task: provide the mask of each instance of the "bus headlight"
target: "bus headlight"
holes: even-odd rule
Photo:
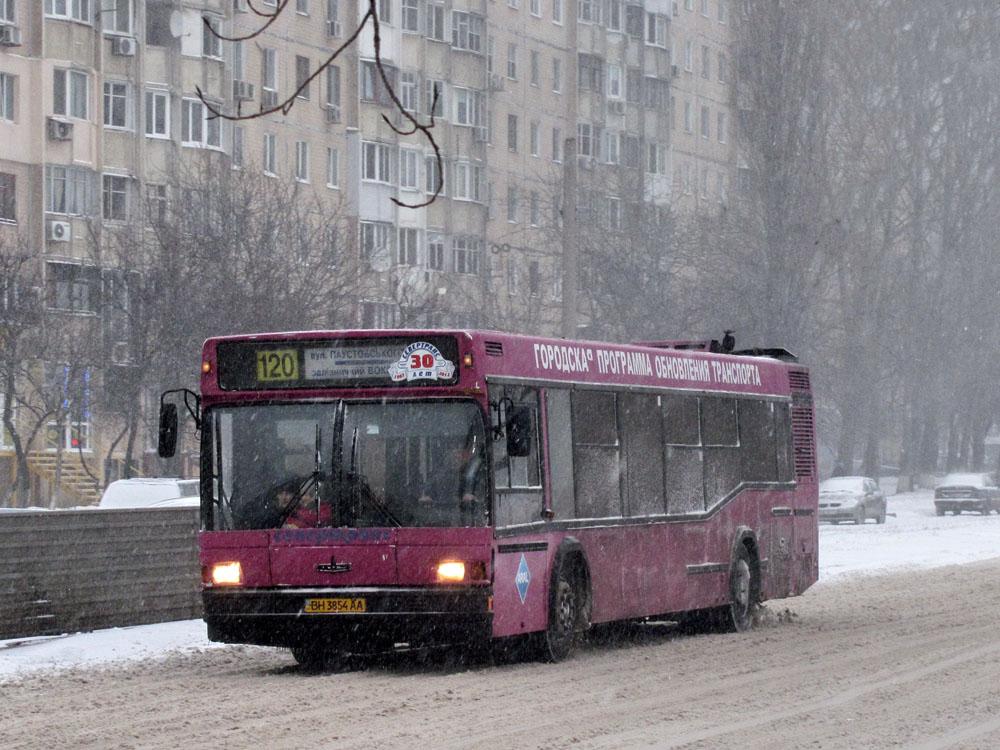
[[[442,561],[437,568],[437,578],[438,582],[459,582],[465,580],[466,568],[465,563],[460,561],[450,561]]]
[[[233,562],[216,563],[212,566],[210,580],[213,585],[239,585],[241,582],[241,564],[237,561]]]

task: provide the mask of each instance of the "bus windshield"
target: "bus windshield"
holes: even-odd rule
[[[480,409],[472,402],[388,402],[370,403],[344,401],[306,404],[274,404],[213,408],[207,412],[213,485],[210,517],[212,530],[326,527],[448,526],[481,526],[487,523],[485,431]]]

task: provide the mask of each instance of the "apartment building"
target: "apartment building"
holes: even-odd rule
[[[291,0],[267,28],[260,13],[277,12],[280,0],[0,0],[0,236],[26,242],[40,266],[42,307],[65,325],[99,312],[98,299],[116,277],[98,261],[102,233],[133,225],[178,199],[169,186],[176,169],[196,156],[216,159],[219,169],[253,170],[270,179],[295,180],[322,204],[345,216],[357,238],[357,262],[374,270],[355,304],[359,327],[450,324],[558,332],[563,302],[563,213],[567,208],[610,231],[627,230],[631,204],[669,211],[717,210],[724,205],[733,157],[729,100],[727,0],[375,0],[381,66],[403,110],[423,124],[433,119],[433,143],[396,107],[376,65],[376,38],[370,21],[354,42],[349,39],[372,7],[363,0]],[[67,423],[64,434],[42,436],[35,449],[78,446],[97,453],[109,445],[114,426],[91,411]],[[256,117],[233,120],[213,117],[212,110]],[[9,437],[0,431],[0,462],[10,451]],[[105,322],[112,358],[117,327]],[[565,197],[567,179],[580,189]]]

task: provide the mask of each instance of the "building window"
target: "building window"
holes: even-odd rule
[[[595,55],[580,53],[578,57],[579,74],[578,87],[584,91],[591,91],[599,93],[603,91],[602,80],[602,72],[604,67],[604,63],[602,59]]]
[[[425,158],[425,192],[429,194],[434,194],[440,185],[439,195],[445,195],[445,184],[442,178],[443,174],[441,170],[442,164],[438,159],[436,155],[430,155]]]
[[[578,123],[578,151],[580,156],[599,158],[601,130],[600,126],[589,123]]]
[[[145,132],[148,137],[168,138],[170,121],[169,112],[169,92],[157,90],[146,90],[145,95]]]
[[[622,0],[608,0],[607,11],[607,28],[612,31],[622,31],[622,10],[623,4]]]
[[[203,40],[202,49],[203,56],[207,58],[218,59],[222,59],[222,40],[220,39],[219,20],[216,16],[203,16],[202,33]]]
[[[539,17],[541,16],[541,0],[530,0],[530,13],[532,16]]]
[[[619,198],[608,197],[608,228],[613,231],[619,231],[621,228],[621,202]]]
[[[309,182],[309,144],[305,141],[296,141],[296,150],[295,179],[300,182]]]
[[[553,92],[560,93],[562,89],[561,84],[562,77],[561,74],[561,59],[556,57],[557,58],[553,58],[553,81],[552,88]]]
[[[3,21],[12,24],[16,22],[15,10],[16,6],[16,0],[0,0],[0,21]]]
[[[369,261],[379,257],[387,257],[391,258],[393,227],[391,223],[381,222],[362,221],[359,225],[360,236],[359,245],[359,251],[361,260]]]
[[[373,142],[362,142],[362,180],[391,184],[391,159],[392,149],[390,145]]]
[[[710,112],[708,106],[701,106],[701,118],[700,122],[701,130],[701,137],[707,140],[710,136]]]
[[[309,0],[296,0],[296,12],[303,15],[308,15],[309,11]]]
[[[482,92],[470,89],[455,87],[453,93],[455,104],[455,113],[454,124],[459,125],[478,126],[483,124],[484,98]]]
[[[90,0],[45,0],[45,14],[53,17],[81,21],[87,23],[91,21],[90,8]]]
[[[617,132],[609,132],[606,132],[605,145],[606,143],[606,161],[610,164],[620,164],[620,154],[621,134]]]
[[[721,84],[726,82],[726,56],[720,53],[718,57],[718,80]]]
[[[401,0],[401,26],[403,31],[412,32],[419,32],[420,28],[419,19],[419,0]]]
[[[99,269],[95,266],[76,263],[47,262],[45,266],[48,308],[57,310],[77,312],[96,312],[100,278]]]
[[[10,121],[15,120],[15,76],[5,73],[0,73],[0,119]]]
[[[620,65],[612,64],[607,67],[608,85],[607,96],[612,99],[621,99],[623,95],[622,84],[622,70]]]
[[[428,234],[427,245],[427,266],[430,270],[443,271],[445,266],[445,243],[446,239],[444,235],[438,233]]]
[[[418,74],[413,71],[403,71],[400,75],[400,86],[399,97],[404,110],[412,112],[417,112],[419,108],[419,81]]]
[[[692,106],[689,101],[684,101],[684,131],[688,133],[693,133],[693,121]]]
[[[416,266],[420,264],[419,242],[420,234],[420,230],[415,228],[401,228],[399,230],[399,240],[397,258],[398,265],[405,266]]]
[[[328,188],[339,188],[339,149],[332,147],[327,147],[327,157],[326,184]]]
[[[0,173],[0,221],[9,222],[16,222],[16,175],[8,173]]]
[[[262,163],[264,174],[271,176],[277,176],[277,172],[276,163],[277,157],[276,153],[277,149],[276,134],[270,133],[265,133],[264,138]]]
[[[482,53],[483,17],[474,14],[458,11],[452,11],[452,46],[457,49],[478,53]]]
[[[454,273],[470,275],[479,275],[480,271],[481,242],[477,237],[453,237],[454,265]]]
[[[147,184],[146,189],[146,216],[147,222],[154,225],[161,224],[166,221],[168,209],[168,203],[167,186],[164,184]]]
[[[513,43],[508,43],[507,68],[507,77],[513,80],[517,80],[517,45]]]
[[[507,221],[515,224],[518,220],[518,200],[517,187],[513,184],[509,184],[507,188]]]
[[[508,296],[515,296],[519,290],[519,281],[518,266],[514,258],[510,257],[507,264],[508,270],[507,274],[508,288]]]
[[[560,128],[555,127],[552,131],[552,158],[553,162],[560,163],[563,161],[563,146]]]
[[[424,84],[426,95],[426,112],[432,114],[434,118],[438,119],[443,117],[446,110],[445,105],[445,94],[444,81],[439,79],[426,79]]]
[[[561,301],[563,296],[563,272],[561,268],[555,268],[553,271],[553,278],[552,297],[553,301]]]
[[[718,22],[721,24],[725,24],[727,21],[728,9],[728,0],[719,0],[718,9]]]
[[[103,174],[102,203],[102,216],[105,221],[118,221],[122,222],[128,220],[128,177],[120,175]]]
[[[307,57],[296,55],[295,60],[296,84],[297,98],[304,100],[309,100],[310,96],[309,88],[310,68],[310,62]]]
[[[666,159],[667,149],[663,144],[653,143],[648,144],[648,156],[647,160],[646,171],[653,174],[666,174]]]
[[[578,20],[582,22],[600,24],[601,20],[601,3],[604,0],[578,0],[577,4],[578,16]]]
[[[277,81],[278,77],[277,68],[278,63],[277,50],[270,48],[262,48],[262,90],[266,92],[273,92],[275,103],[277,99]]]
[[[221,123],[220,118],[212,117],[210,112],[200,100],[190,99],[183,99],[182,104],[182,145],[194,147],[210,147],[217,148],[221,146]]]
[[[50,213],[72,215],[89,215],[92,207],[91,197],[92,173],[84,168],[46,165],[46,211]]]
[[[481,202],[482,198],[482,167],[459,161],[455,164],[454,175],[453,197],[458,200]]]
[[[360,96],[362,100],[375,102],[383,106],[391,106],[393,102],[378,70],[375,61],[363,60],[360,66]],[[397,86],[398,70],[383,63],[383,69],[390,85],[394,90],[398,90]]]
[[[401,189],[412,190],[419,190],[419,168],[420,152],[410,149],[400,149],[400,162],[399,183]]]
[[[125,83],[105,80],[103,87],[104,92],[104,120],[103,124],[107,127],[112,128],[125,129],[129,127],[129,86]]]
[[[706,79],[710,77],[710,53],[708,45],[702,45],[702,68],[701,75]]]
[[[62,69],[54,69],[53,106],[54,114],[72,117],[87,120],[89,115],[88,96],[89,79],[88,75],[82,72]]]
[[[434,2],[427,4],[426,9],[427,16],[426,23],[427,28],[426,32],[429,39],[437,41],[447,41],[445,20],[446,16],[446,11],[443,3]]]
[[[562,0],[552,0],[552,21],[557,24],[562,25],[563,19]]]
[[[130,33],[132,28],[132,0],[110,0],[110,2],[105,1],[100,12],[103,23],[103,28],[108,31],[126,34]],[[6,4],[13,4],[13,0],[0,0],[0,7]]]
[[[693,41],[688,39],[685,43],[684,64],[685,71],[693,71]]]
[[[663,15],[652,13],[646,13],[647,24],[646,43],[650,45],[659,47],[666,48],[667,44],[667,18]]]
[[[726,113],[719,111],[717,119],[717,138],[720,143],[726,143],[726,136],[727,120]]]
[[[512,152],[517,152],[517,146],[518,117],[512,114],[508,114],[507,119],[507,142],[508,150]]]
[[[530,124],[530,154],[535,157],[539,156],[540,140],[540,124],[536,121],[532,121]]]
[[[339,66],[329,65],[326,71],[326,79],[327,83],[326,90],[326,104],[329,106],[340,106],[341,89],[340,74],[340,70]]]
[[[232,135],[231,165],[233,169],[241,169],[244,167],[245,153],[244,145],[245,133],[245,127],[234,124]]]

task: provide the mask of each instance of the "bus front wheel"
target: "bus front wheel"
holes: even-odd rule
[[[557,577],[554,582],[547,628],[542,635],[541,655],[546,661],[557,662],[565,660],[570,654],[575,644],[578,626],[581,618],[581,595],[573,579],[568,575],[564,567],[560,567]]]

